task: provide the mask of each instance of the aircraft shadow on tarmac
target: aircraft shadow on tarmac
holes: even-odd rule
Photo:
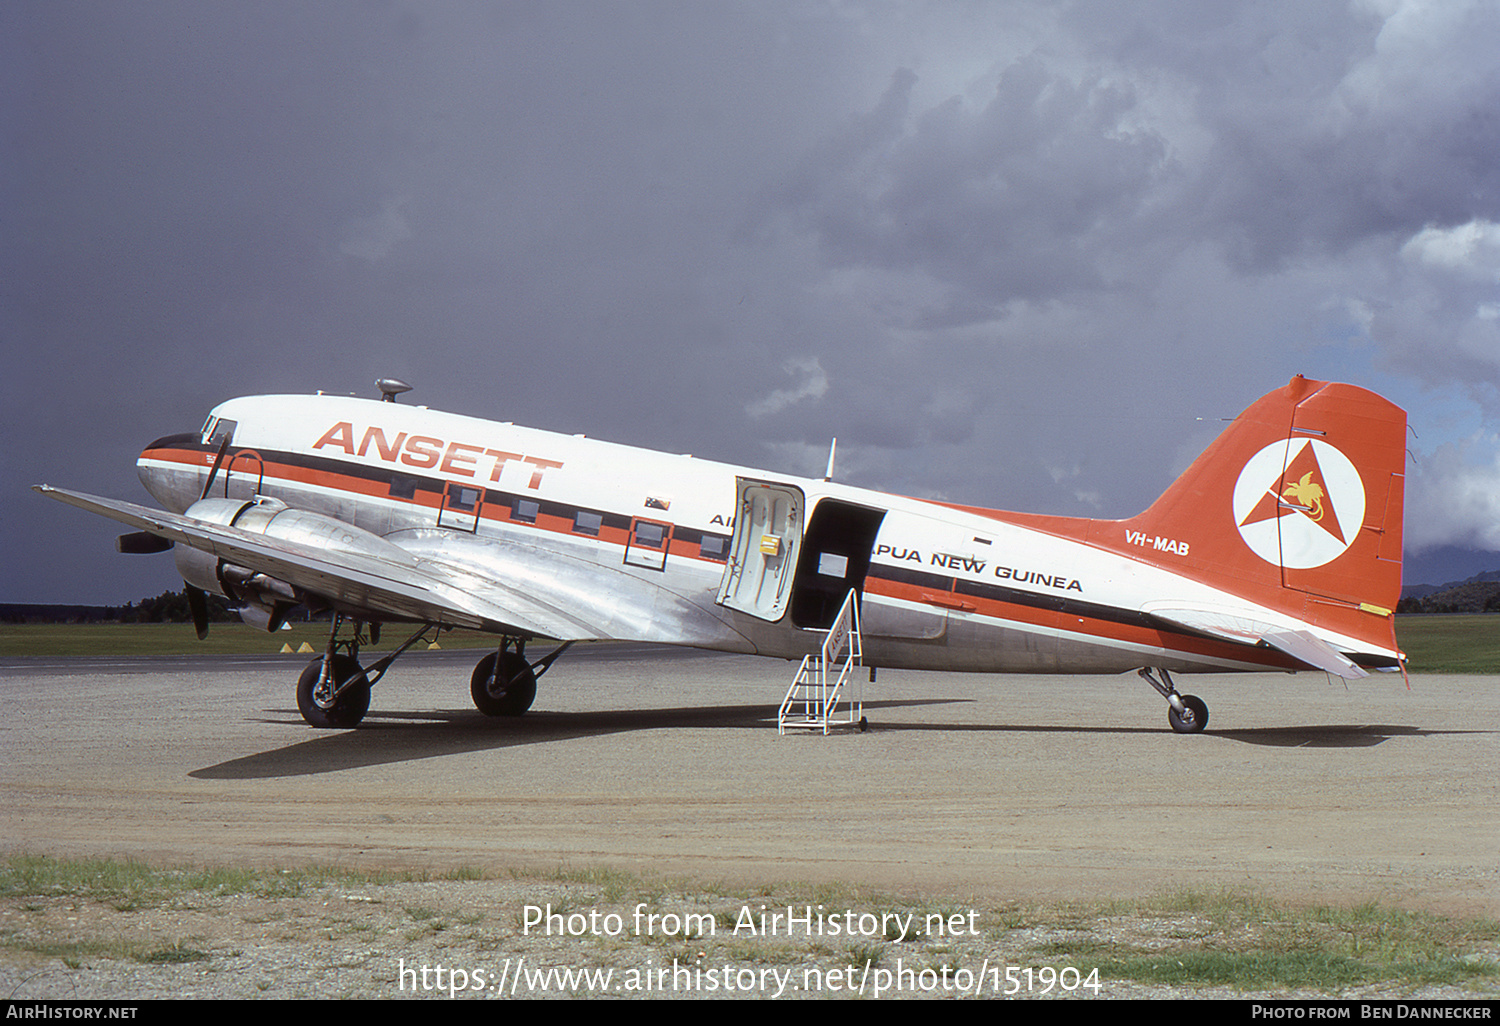
[[[1257,745],[1281,747],[1346,748],[1371,747],[1397,737],[1429,737],[1462,734],[1483,734],[1489,731],[1443,730],[1429,730],[1411,726],[1395,725],[1362,724],[1358,725],[1321,725],[1298,727],[1273,727],[1240,729],[1211,732],[1215,736]]]
[[[773,704],[576,712],[535,712],[517,719],[491,719],[469,709],[372,713],[359,729],[318,734],[308,740],[195,770],[187,775],[197,779],[251,779],[302,776],[467,753],[657,729],[751,729],[770,732],[778,710]],[[1355,748],[1376,746],[1394,737],[1422,737],[1475,731],[1437,731],[1408,726],[1363,724],[1274,727],[1206,731],[1200,738],[1276,747]],[[1098,734],[1170,734],[1166,727],[1104,727],[1092,726],[902,722],[876,717],[870,725],[871,733],[897,731]],[[968,702],[972,699],[915,699],[865,702],[866,714],[908,707]],[[262,722],[285,724],[301,722],[294,710],[269,710],[280,715]],[[1192,737],[1179,737],[1173,743],[1192,744]]]
[[[198,779],[246,779],[307,775],[465,753],[658,729],[753,729],[774,734],[778,705],[748,705],[567,712],[534,711],[521,718],[489,718],[471,709],[422,712],[371,712],[358,729],[330,733],[322,732],[306,741],[192,771],[189,776]],[[865,704],[865,708],[937,704],[968,699],[925,699]],[[261,722],[283,724],[302,723],[295,710],[271,710],[283,716]]]
[[[1207,739],[1222,739],[1263,746],[1284,747],[1350,748],[1372,747],[1394,737],[1422,737],[1453,734],[1488,733],[1483,731],[1427,730],[1412,726],[1363,724],[1359,725],[1319,725],[1216,730],[1211,727],[1198,736]],[[1006,724],[998,725],[970,724],[898,723],[883,721],[871,724],[871,730],[910,730],[944,732],[982,731],[991,732],[1128,735],[1133,734],[1171,734],[1169,727],[1115,727]],[[1190,743],[1189,737],[1178,743]]]

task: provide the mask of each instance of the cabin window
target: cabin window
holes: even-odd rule
[[[475,511],[481,493],[477,488],[462,486],[450,486],[447,502],[448,508],[457,511],[471,513]]]
[[[523,523],[536,523],[540,508],[539,503],[534,500],[524,499],[517,499],[512,510],[511,519]]]
[[[418,479],[412,476],[400,474],[392,474],[390,484],[390,497],[402,499],[414,499],[418,485]]]
[[[820,575],[839,579],[843,579],[847,573],[849,561],[849,556],[830,552],[821,552],[819,556],[818,569],[817,571]]]
[[[574,520],[574,531],[578,533],[593,536],[598,536],[602,525],[602,514],[581,510],[576,513]]]
[[[700,542],[700,557],[720,561],[726,561],[728,556],[729,538],[724,536],[704,535]]]
[[[663,547],[667,530],[664,525],[648,521],[638,521],[635,530],[635,544],[653,549],[659,549]]]

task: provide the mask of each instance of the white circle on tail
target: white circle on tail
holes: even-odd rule
[[[1367,495],[1360,475],[1352,462],[1336,446],[1316,438],[1295,437],[1267,445],[1248,460],[1236,481],[1232,505],[1235,524],[1248,547],[1266,562],[1292,569],[1309,569],[1327,564],[1347,551],[1362,527]]]

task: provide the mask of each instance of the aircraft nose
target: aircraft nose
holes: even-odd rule
[[[201,449],[195,450],[200,437],[193,433],[170,435],[154,440],[142,450],[137,460],[138,475],[144,487],[164,508],[179,513],[184,512],[198,497],[197,468],[202,462]]]

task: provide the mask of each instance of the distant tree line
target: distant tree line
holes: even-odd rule
[[[185,591],[165,591],[159,595],[121,606],[60,605],[52,604],[0,604],[0,623],[87,623],[102,622],[125,623],[190,623],[192,618]],[[207,604],[210,622],[224,622],[237,619],[229,614],[227,601],[218,595],[209,595]]]
[[[185,590],[179,591],[165,591],[156,597],[143,599],[128,608],[135,614],[135,619],[122,622],[155,623],[180,623],[191,622],[192,617]],[[229,616],[227,600],[220,596],[209,594],[206,599],[210,622],[223,622],[238,618]]]

